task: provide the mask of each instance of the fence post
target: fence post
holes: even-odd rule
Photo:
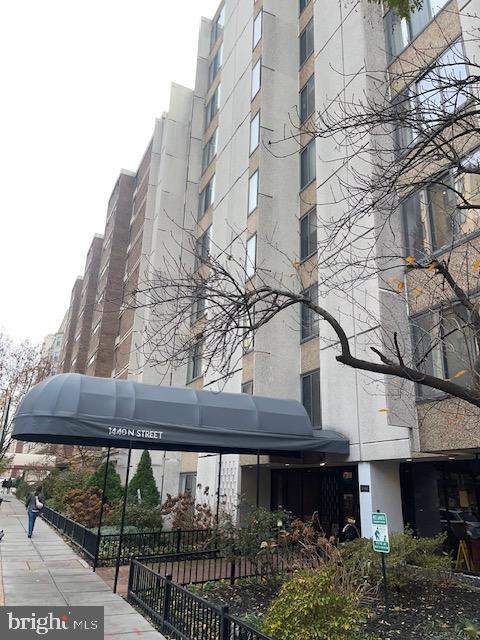
[[[169,574],[166,577],[165,582],[164,599],[163,606],[162,627],[161,631],[163,632],[165,629],[165,625],[168,621],[169,617],[171,600],[172,576],[173,575]]]
[[[134,560],[132,557],[130,560],[130,565],[128,582],[127,593],[127,599],[128,599],[132,590],[133,577],[134,567]]]
[[[84,551],[85,549],[85,542],[86,534],[87,530],[86,527],[83,527],[83,532],[81,546]]]
[[[236,570],[235,565],[235,557],[233,557],[231,561],[230,572],[230,585],[233,586],[234,586],[235,582],[235,574]]]
[[[220,607],[220,637],[219,635],[220,640],[229,640],[230,636],[229,629],[229,620],[228,616],[229,612],[229,607],[225,605]]]
[[[179,553],[180,553],[181,545],[181,541],[182,531],[183,530],[179,529],[177,531],[177,537],[176,552]]]

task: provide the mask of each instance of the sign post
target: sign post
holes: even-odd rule
[[[382,513],[378,511],[372,514],[373,546],[373,550],[381,554],[383,581],[384,585],[385,605],[385,615],[387,622],[389,619],[389,611],[388,588],[386,569],[385,557],[390,551],[390,545],[388,527],[388,521],[386,513]]]

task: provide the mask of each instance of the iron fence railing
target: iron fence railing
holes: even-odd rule
[[[76,522],[62,514],[46,506],[41,510],[41,515],[43,519],[68,538],[82,551],[88,561],[93,563],[95,558],[97,541],[97,534],[93,532],[84,526]]]
[[[145,614],[161,632],[172,638],[180,640],[271,640],[269,637],[238,619],[230,615],[228,607],[217,607],[172,581],[171,576],[163,576],[137,560],[131,559],[127,598],[129,602]]]
[[[192,552],[199,550],[204,550],[215,544],[214,530],[209,529],[202,530],[178,530],[150,532],[125,533],[123,537],[121,560],[122,564],[127,564],[133,556],[161,556],[166,554]],[[41,512],[42,518],[77,545],[89,562],[94,563],[97,547],[97,532],[91,530],[49,507],[45,506]],[[98,566],[111,564],[117,559],[120,534],[105,534],[101,533],[98,551]]]

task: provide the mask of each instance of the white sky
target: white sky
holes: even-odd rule
[[[202,15],[212,18],[219,0],[58,0],[2,0],[0,4],[0,293],[0,328],[18,339],[28,338],[39,343],[45,334],[57,331],[67,307],[75,277],[83,273],[86,253],[94,232],[103,233],[107,202],[120,168],[136,169],[153,130],[154,118],[168,108],[170,81],[193,87],[199,22]]]

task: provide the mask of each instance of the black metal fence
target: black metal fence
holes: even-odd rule
[[[125,533],[123,537],[121,562],[127,565],[132,557],[141,556],[161,556],[165,554],[180,553],[204,550],[214,545],[214,531],[209,529],[203,530],[178,530],[154,532]],[[97,545],[97,532],[93,531],[46,506],[41,510],[41,517],[74,543],[84,555],[88,562],[94,563]],[[111,564],[117,559],[120,534],[101,534],[99,548],[98,566]]]
[[[138,556],[159,556],[165,554],[179,553],[200,550],[204,550],[214,544],[214,530],[178,530],[154,532],[130,533],[124,533],[122,547],[122,563],[128,563],[130,558]],[[108,564],[114,561],[117,557],[120,534],[102,534],[100,543],[99,560],[100,564]]]
[[[216,607],[172,581],[171,576],[163,576],[136,560],[131,559],[127,600],[144,613],[162,633],[166,633],[172,638],[180,640],[272,640],[259,631],[230,615],[228,607]]]
[[[281,547],[263,554],[259,554],[254,558],[245,557],[235,553],[227,554],[219,550],[208,550],[183,553],[167,554],[159,556],[138,556],[136,559],[156,572],[164,576],[171,575],[174,583],[184,586],[190,584],[200,584],[213,581],[227,580],[233,585],[237,579],[261,577],[268,576],[275,572],[285,573],[284,572],[308,567],[308,558],[297,549]]]
[[[43,519],[68,538],[76,545],[85,556],[88,561],[93,563],[95,558],[97,541],[97,534],[80,524],[70,519],[64,515],[46,506],[41,510],[41,515]]]

